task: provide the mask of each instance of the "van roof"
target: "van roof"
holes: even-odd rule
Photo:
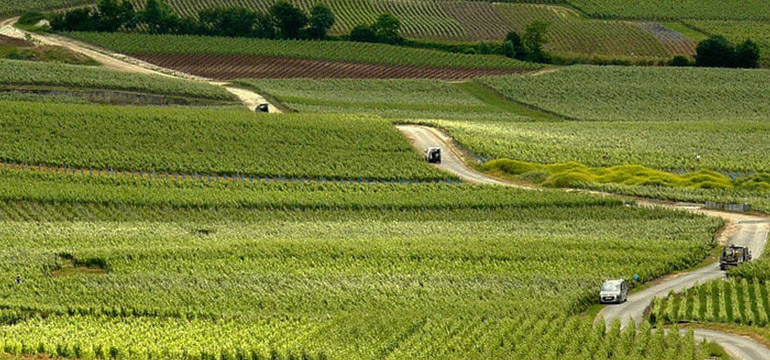
[[[605,281],[605,284],[619,284],[625,281],[622,279],[609,279]]]

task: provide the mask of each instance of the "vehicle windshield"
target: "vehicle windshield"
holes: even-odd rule
[[[619,284],[617,283],[606,283],[602,285],[601,291],[605,291],[609,292],[614,291],[618,291],[619,289]]]

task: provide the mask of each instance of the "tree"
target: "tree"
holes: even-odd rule
[[[535,62],[542,62],[547,60],[546,55],[543,51],[543,46],[548,42],[545,38],[549,25],[546,21],[536,20],[526,26],[524,35],[522,39],[522,45],[526,53],[525,60]]]
[[[275,29],[272,22],[272,18],[269,14],[263,13],[259,13],[256,20],[255,25],[253,29],[253,36],[260,38],[273,39],[277,37]]]
[[[98,20],[97,31],[112,32],[116,31],[122,27],[130,25],[134,20],[136,14],[132,6],[128,1],[108,0],[101,0],[97,6]]]
[[[678,56],[673,57],[669,63],[669,66],[680,67],[684,67],[689,66],[691,65],[690,58],[689,60],[686,56],[680,55],[676,55]]]
[[[375,32],[378,43],[379,42],[391,44],[398,44],[402,43],[404,39],[400,35],[399,33],[401,25],[400,20],[391,14],[386,13],[379,16],[371,28]]]
[[[502,54],[510,58],[523,59],[526,54],[524,47],[522,45],[521,37],[514,31],[510,31],[507,35],[502,47]]]
[[[51,29],[58,31],[96,31],[98,24],[90,9],[84,8],[72,10],[60,15],[55,16],[51,23]]]
[[[720,35],[714,35],[705,40],[701,41],[696,48],[696,65],[702,67],[731,67],[735,56],[735,49],[732,44],[727,41],[727,39]]]
[[[760,50],[756,43],[750,40],[747,40],[742,43],[738,45],[735,52],[734,61],[734,66],[740,68],[755,68],[759,67]]]
[[[254,32],[255,25],[259,19],[259,14],[253,11],[243,8],[217,8],[213,9],[208,9],[200,11],[198,16],[202,33],[220,36],[243,37],[251,36]]]
[[[320,3],[314,5],[310,12],[309,25],[307,32],[309,38],[316,39],[324,39],[329,31],[336,21],[331,9],[328,5]]]
[[[374,43],[378,42],[377,35],[375,31],[368,25],[363,24],[357,26],[352,29],[349,37],[349,41]]]
[[[171,33],[178,27],[179,20],[172,12],[170,7],[162,0],[148,0],[144,10],[138,14],[139,21],[147,25],[149,32],[154,34]]]
[[[308,21],[307,15],[300,9],[286,1],[282,0],[272,6],[269,11],[273,21],[274,26],[277,28],[280,36],[285,39],[299,39],[303,28],[305,27]]]

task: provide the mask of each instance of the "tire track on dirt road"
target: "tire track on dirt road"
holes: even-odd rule
[[[604,308],[599,314],[609,324],[618,319],[624,327],[632,321],[638,323],[643,320],[645,310],[655,297],[666,296],[671,291],[678,292],[709,280],[724,279],[726,275],[719,268],[719,264],[713,264],[688,272],[666,277],[649,288],[630,295],[626,303]],[[533,189],[532,187],[509,183],[493,178],[474,170],[464,163],[461,150],[456,146],[452,138],[440,130],[426,126],[408,125],[397,126],[410,140],[416,149],[421,151],[429,147],[442,147],[442,163],[438,167],[459,176],[463,180],[475,183]],[[640,206],[661,206],[673,209],[692,212],[725,219],[731,226],[732,232],[726,235],[728,243],[750,247],[756,258],[762,255],[770,229],[770,220],[764,217],[710,210],[691,204],[668,204],[639,198],[636,203]],[[754,360],[770,360],[770,349],[746,337],[712,330],[692,328],[696,339],[717,342],[732,356],[739,359]],[[599,195],[614,196],[606,193],[592,192]]]
[[[12,18],[0,22],[0,33],[6,32],[12,37],[27,39],[39,44],[62,47],[89,57],[100,63],[107,69],[142,74],[163,76],[209,83],[216,86],[221,86],[234,95],[250,110],[254,111],[258,104],[268,103],[270,113],[281,113],[280,109],[275,106],[262,96],[250,90],[230,86],[226,83],[216,82],[210,79],[189,74],[165,68],[125,55],[113,52],[79,41],[58,35],[32,33],[13,27],[18,18]]]

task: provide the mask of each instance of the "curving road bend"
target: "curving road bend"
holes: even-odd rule
[[[666,296],[671,291],[678,292],[710,280],[725,278],[725,274],[719,268],[719,264],[712,264],[690,272],[673,275],[642,291],[629,295],[628,301],[623,304],[607,306],[599,313],[609,325],[618,318],[624,327],[632,320],[639,324],[643,319],[645,311],[654,298]],[[435,165],[467,181],[476,183],[527,188],[517,184],[512,184],[491,178],[468,167],[462,160],[461,151],[455,146],[451,137],[437,129],[425,126],[409,125],[399,125],[398,129],[408,138],[415,148],[421,151],[429,147],[442,147],[442,163]],[[637,202],[641,206],[662,206],[724,218],[730,225],[726,234],[726,243],[749,247],[756,258],[762,255],[770,230],[770,220],[764,217],[702,209],[700,206],[689,204],[665,204],[641,199]],[[693,329],[696,339],[718,342],[733,358],[749,360],[770,360],[770,349],[746,337],[712,330],[700,329]]]
[[[27,39],[39,44],[62,47],[89,57],[101,63],[104,68],[121,71],[143,74],[157,75],[203,82],[207,82],[213,85],[221,86],[234,95],[250,110],[254,111],[258,104],[269,103],[269,112],[274,113],[282,112],[262,96],[250,90],[230,86],[223,82],[215,82],[210,79],[162,67],[125,55],[113,52],[79,41],[58,35],[33,33],[21,30],[13,26],[19,17],[0,21],[0,34],[16,38]]]

